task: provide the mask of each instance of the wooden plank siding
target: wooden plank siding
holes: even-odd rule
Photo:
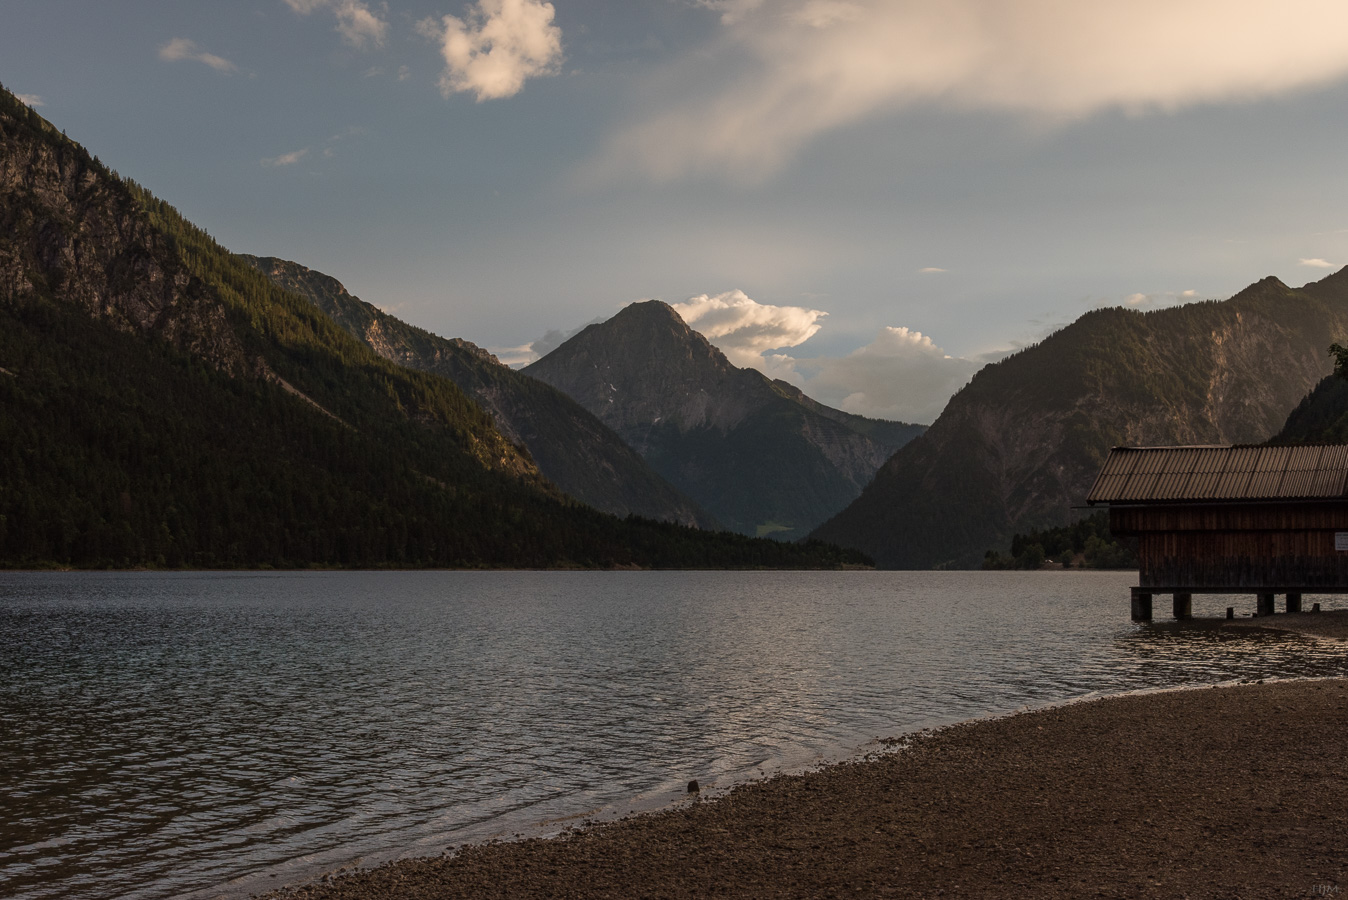
[[[1335,551],[1335,533],[1348,533],[1348,445],[1307,445],[1295,447],[1234,446],[1218,447],[1114,448],[1088,496],[1088,504],[1108,504],[1112,534],[1138,540],[1140,588],[1159,592],[1348,592],[1348,552]]]
[[[1187,589],[1201,592],[1267,590],[1271,591],[1348,589],[1348,554],[1335,551],[1335,532],[1348,532],[1348,503],[1296,503],[1118,506],[1110,507],[1111,533],[1138,538],[1139,585],[1161,591],[1165,589]]]
[[[1147,532],[1208,531],[1348,531],[1348,501],[1337,502],[1297,503],[1158,504],[1130,506],[1110,505],[1110,529],[1117,536],[1140,536]]]

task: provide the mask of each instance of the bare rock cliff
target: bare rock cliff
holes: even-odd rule
[[[8,105],[0,109],[0,228],[8,237],[0,246],[0,302],[26,303],[41,295],[59,297],[124,330],[156,334],[234,375],[256,369],[258,363],[248,361],[220,302],[195,278],[187,272],[167,238],[152,227],[127,188],[78,145],[68,141],[37,115]]]

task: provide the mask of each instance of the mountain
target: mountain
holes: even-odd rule
[[[522,371],[569,394],[630,444],[658,473],[736,532],[790,539],[803,537],[812,527],[848,504],[892,453],[923,430],[921,426],[867,419],[825,407],[784,382],[770,380],[753,369],[739,369],[663,301],[632,303],[606,322],[591,325]]]
[[[1282,428],[1268,443],[1278,444],[1348,443],[1348,379],[1339,373],[1323,378],[1289,415]]]
[[[345,332],[305,299],[281,289],[136,184],[122,179],[9,93],[0,89],[0,566],[697,566],[833,566],[862,558],[818,545],[798,547],[638,519],[620,520],[567,499],[450,379],[397,366]]]
[[[1331,369],[1327,345],[1348,332],[1348,274],[1346,270],[1296,290],[1267,277],[1225,301],[1210,301],[1144,313],[1116,308],[1092,311],[1037,345],[982,369],[951,401],[927,432],[894,455],[855,502],[813,533],[813,537],[864,550],[885,568],[974,567],[989,547],[1005,547],[1013,534],[1069,523],[1111,446],[1261,442],[1280,429],[1290,409]]]
[[[634,515],[715,530],[719,527],[714,519],[658,475],[606,425],[561,391],[502,365],[493,355],[466,340],[443,338],[406,323],[351,295],[337,279],[293,262],[239,254],[239,258],[291,293],[304,297],[334,321],[381,356],[397,364],[447,377],[491,415],[499,431],[515,444],[523,445],[544,475],[566,493],[599,510],[621,516]]]

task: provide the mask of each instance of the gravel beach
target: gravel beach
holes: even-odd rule
[[[917,736],[897,752],[739,786],[717,799],[583,829],[558,838],[473,846],[446,857],[405,860],[274,895],[295,898],[974,897],[1165,897],[1222,898],[1325,897],[1348,890],[1348,680],[1258,684],[1116,697],[949,727]]]

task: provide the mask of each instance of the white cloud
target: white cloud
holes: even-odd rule
[[[802,146],[819,135],[901,109],[932,106],[961,111],[994,111],[1064,122],[1114,108],[1134,114],[1182,109],[1196,104],[1242,102],[1328,84],[1348,76],[1348,5],[1336,0],[1132,0],[1108,3],[1060,0],[705,0],[701,4],[721,11],[722,27],[718,36],[644,85],[641,119],[616,133],[594,168],[667,180],[700,173],[757,181],[781,169]]]
[[[758,303],[737,289],[714,296],[703,294],[672,306],[691,327],[716,345],[734,365],[756,368],[771,378],[785,380],[821,402],[859,415],[927,424],[934,420],[950,397],[966,383],[983,362],[951,356],[920,332],[901,327],[882,329],[873,342],[842,357],[795,358],[772,350],[799,346],[819,332],[825,312],[803,307],[782,307]],[[553,329],[537,341],[513,347],[487,348],[505,364],[518,368],[544,356],[589,325],[607,320],[603,316],[568,332]]]
[[[944,268],[934,267],[925,267],[918,270],[918,274],[939,274],[948,272],[948,270]]]
[[[24,94],[20,93],[14,95],[20,102],[32,108],[40,107],[45,105],[43,99],[39,95],[33,94]]]
[[[318,10],[326,9],[332,12],[337,19],[335,29],[346,43],[359,49],[384,46],[389,28],[388,22],[375,13],[363,0],[283,0],[298,15],[308,15]]]
[[[173,62],[187,60],[200,62],[217,71],[228,74],[238,71],[238,67],[230,61],[215,54],[204,51],[194,41],[184,38],[173,38],[159,49],[158,55],[161,60]]]
[[[797,358],[771,350],[799,346],[819,332],[826,312],[802,307],[783,307],[758,303],[737,289],[717,296],[702,295],[672,306],[692,328],[702,334],[738,366],[757,368],[769,377],[790,382],[821,402],[849,412],[872,417],[929,423],[940,413],[949,397],[969,380],[980,364],[970,360],[951,357],[925,335],[904,327],[883,329],[873,342],[843,357]]]
[[[417,24],[421,33],[438,41],[446,67],[439,81],[441,92],[446,98],[457,92],[474,93],[478,102],[509,97],[519,93],[528,78],[556,74],[562,60],[561,30],[553,22],[555,11],[552,4],[538,0],[480,0],[466,10],[465,19],[447,15],[438,23],[429,18]]]
[[[487,350],[494,355],[504,364],[512,368],[519,368],[535,361],[541,356],[533,350],[535,344],[523,344],[511,347],[488,347]]]
[[[928,424],[938,416],[951,396],[967,383],[980,366],[979,362],[949,355],[923,333],[904,327],[885,327],[872,342],[846,356],[793,360],[788,357],[777,357],[776,367],[780,373],[794,370],[798,377],[792,381],[817,400],[852,413],[870,417]]]
[[[1299,265],[1316,268],[1324,268],[1329,269],[1338,267],[1338,265],[1319,258],[1300,258]]]
[[[739,289],[713,296],[704,294],[672,305],[689,326],[703,335],[724,352],[734,365],[762,368],[764,361],[763,354],[769,350],[799,345],[817,333],[822,326],[821,319],[828,314],[822,311],[800,307],[782,307],[757,303]]]
[[[292,165],[299,162],[307,156],[310,152],[308,148],[298,150],[283,154],[276,157],[262,159],[261,164],[265,167],[280,167]]]

